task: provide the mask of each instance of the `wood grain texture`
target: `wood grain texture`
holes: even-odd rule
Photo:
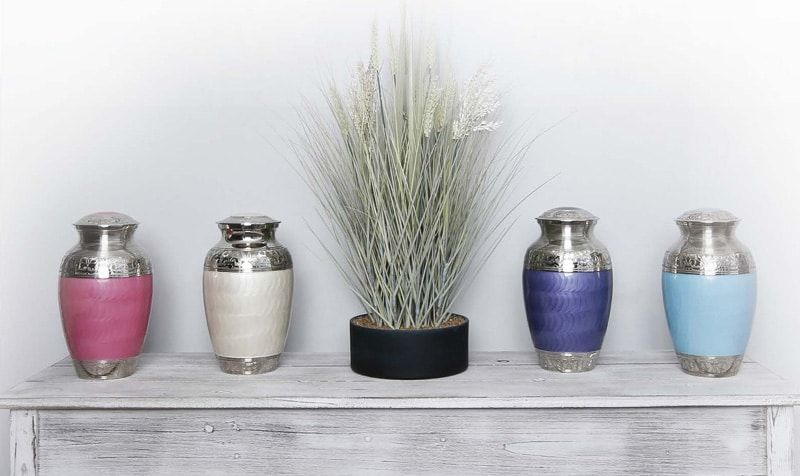
[[[792,407],[767,407],[765,411],[766,419],[766,435],[768,466],[768,476],[790,476],[794,474],[793,468],[795,447],[794,428],[794,412]]]
[[[38,450],[39,438],[38,436],[39,420],[37,411],[14,410],[10,412],[10,474],[22,476],[33,475],[39,474],[38,467]]]
[[[419,381],[393,381],[374,379],[355,374],[349,368],[348,354],[286,354],[277,370],[268,374],[252,376],[226,375],[219,370],[212,354],[143,354],[137,373],[125,379],[101,382],[78,380],[70,363],[65,359],[0,396],[0,407],[23,409],[71,408],[78,409],[106,408],[478,408],[611,408],[689,406],[780,406],[800,403],[797,385],[779,377],[755,362],[746,360],[736,378],[708,379],[689,376],[681,372],[673,353],[621,354],[601,354],[601,360],[595,371],[579,374],[562,374],[541,370],[532,353],[473,353],[470,368],[462,374],[442,379]]]
[[[549,410],[501,409],[479,410],[457,409],[444,412],[436,410],[111,410],[41,411],[40,474],[256,474],[558,474],[581,475],[685,474],[762,474],[766,472],[765,412],[757,408],[684,408],[676,409],[595,409]]]

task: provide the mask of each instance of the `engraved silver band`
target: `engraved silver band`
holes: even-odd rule
[[[600,351],[584,352],[555,352],[536,349],[540,365],[543,369],[565,373],[574,373],[590,371],[596,366],[597,361]]]
[[[229,374],[244,375],[250,375],[266,373],[274,370],[278,367],[280,354],[272,356],[240,358],[226,357],[217,355],[218,362],[222,371]]]
[[[715,378],[720,377],[729,377],[734,376],[739,372],[743,357],[742,355],[728,356],[701,356],[678,353],[677,354],[682,370],[687,373],[694,376],[711,377]]]
[[[60,277],[92,278],[97,279],[130,277],[152,275],[152,266],[149,259],[143,256],[136,257],[122,256],[111,257],[89,256],[82,256],[74,254],[65,257],[62,263]]]
[[[213,248],[208,252],[204,264],[204,270],[222,272],[259,272],[292,269],[292,260],[289,251],[280,245],[266,247],[237,249],[217,247]]]
[[[73,365],[79,378],[91,380],[108,380],[124,378],[133,374],[136,370],[137,356],[125,359],[95,360],[83,360],[73,359]]]
[[[666,252],[663,263],[663,271],[676,274],[711,275],[732,275],[755,273],[755,262],[750,252],[736,252],[731,254],[713,255],[677,249]]]
[[[563,272],[598,272],[612,269],[611,259],[607,250],[601,249],[566,250],[562,248],[548,245],[544,247],[529,250],[525,262],[525,268],[531,270]]]

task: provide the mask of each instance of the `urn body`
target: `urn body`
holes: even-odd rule
[[[222,233],[222,240],[207,254],[204,267],[203,288],[205,311],[210,337],[221,368],[225,373],[242,374],[257,374],[274,370],[284,349],[290,322],[293,288],[293,273],[291,255],[274,237],[279,222],[263,215],[239,215],[217,222]]]
[[[564,372],[588,371],[594,367],[602,345],[609,319],[613,285],[611,261],[608,251],[594,236],[593,231],[597,218],[585,210],[569,207],[548,210],[537,219],[542,231],[541,237],[527,249],[523,274],[523,287],[527,318],[532,339],[542,368]]]
[[[692,375],[715,377],[733,376],[738,372],[748,342],[756,305],[756,284],[755,263],[750,252],[734,235],[738,219],[727,211],[713,209],[699,209],[684,213],[676,221],[681,231],[681,239],[665,253],[662,274],[662,290],[667,321],[674,347],[683,370]]]
[[[115,379],[131,375],[136,370],[136,361],[144,342],[148,325],[152,298],[152,270],[149,258],[133,241],[133,235],[138,223],[127,215],[110,212],[102,212],[86,216],[74,224],[80,235],[80,242],[68,252],[61,262],[59,285],[59,301],[65,338],[78,376],[87,379]]]

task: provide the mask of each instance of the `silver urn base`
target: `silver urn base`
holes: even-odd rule
[[[264,357],[240,358],[225,357],[217,355],[217,359],[222,371],[229,374],[242,375],[250,375],[261,374],[273,371],[278,367],[280,354],[277,355]]]
[[[73,359],[73,365],[79,378],[90,380],[110,380],[124,378],[133,374],[136,370],[137,356],[125,359],[99,360],[81,360]]]
[[[554,352],[537,349],[537,352],[540,366],[545,370],[554,371],[565,373],[574,373],[590,371],[596,366],[599,351],[587,352]]]
[[[743,357],[742,355],[730,356],[700,356],[678,353],[677,354],[680,364],[683,371],[693,376],[710,377],[714,378],[735,376],[739,372]]]

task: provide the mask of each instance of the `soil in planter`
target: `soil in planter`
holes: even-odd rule
[[[444,328],[457,326],[465,322],[465,318],[457,315],[452,315],[439,326],[434,327],[432,326],[427,326],[419,328],[405,328],[393,329],[396,330],[414,330],[438,328]],[[361,327],[377,329],[383,329],[390,330],[390,327],[382,325],[377,325],[366,315],[358,316],[353,323]]]

